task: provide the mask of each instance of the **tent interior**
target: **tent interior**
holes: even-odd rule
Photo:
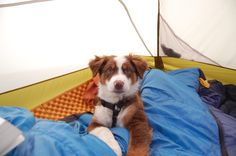
[[[96,56],[113,55],[125,55],[132,54],[141,56],[146,60],[150,68],[155,68],[159,67],[165,72],[174,71],[179,69],[194,68],[198,68],[202,70],[207,80],[216,80],[225,85],[230,84],[236,85],[236,46],[235,42],[236,30],[236,0],[140,0],[136,1],[130,0],[88,0],[84,1],[70,0],[1,0],[0,6],[0,106],[13,106],[22,107],[27,109],[33,111],[35,116],[40,118],[57,120],[71,113],[80,113],[82,109],[74,109],[74,111],[67,112],[61,115],[56,114],[54,117],[47,115],[45,105],[51,103],[59,103],[63,106],[65,101],[59,99],[64,95],[67,95],[77,90],[84,92],[88,84],[92,79],[92,75],[88,65],[89,61]],[[93,112],[94,105],[87,105],[82,111],[89,111]],[[85,104],[80,100],[74,100],[80,104]]]

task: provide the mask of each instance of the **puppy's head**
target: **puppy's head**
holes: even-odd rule
[[[100,57],[96,56],[95,60],[90,61],[89,66],[92,70],[93,76],[99,74],[100,78],[99,92],[106,92],[106,94],[112,94],[113,96],[116,95],[121,96],[119,95],[129,96],[137,92],[138,88],[138,78],[143,78],[143,75],[145,71],[148,67],[146,62],[142,59],[139,57],[131,55],[127,55],[129,56],[106,56]]]

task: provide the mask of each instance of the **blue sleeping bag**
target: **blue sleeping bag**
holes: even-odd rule
[[[208,111],[208,108],[204,105],[196,91],[198,85],[199,69],[192,69],[178,70],[167,73],[154,69],[146,72],[143,79],[140,83],[140,89],[142,98],[144,102],[145,111],[148,117],[150,124],[153,129],[153,139],[150,148],[150,156],[220,156],[220,148],[218,134],[218,128],[214,119]],[[21,129],[26,137],[26,140],[20,145],[9,153],[8,156],[56,156],[75,155],[84,156],[88,155],[111,156],[116,155],[106,144],[94,136],[86,133],[86,129],[91,119],[91,115],[86,114],[82,115],[80,119],[69,124],[61,121],[55,121],[35,119],[30,112],[22,108],[8,107],[0,107],[0,115]],[[125,155],[128,146],[129,134],[127,130],[123,128],[114,128],[112,131],[122,150],[122,154]]]
[[[23,131],[25,137],[25,141],[18,146],[7,154],[7,156],[93,156],[97,155],[101,156],[103,155],[114,156],[116,155],[110,147],[101,140],[92,135],[86,133],[86,129],[90,121],[92,116],[90,114],[86,114],[82,115],[79,119],[68,124],[62,121],[52,121],[48,120],[36,119],[32,116],[32,113],[27,110],[22,108],[12,107],[0,107],[0,116],[4,118],[13,124]],[[129,134],[127,130],[123,128],[113,128],[111,129],[122,150],[122,153],[124,156],[128,146]]]
[[[217,156],[221,155],[219,141],[217,124],[212,116],[209,112],[207,107],[201,100],[197,92],[196,91],[198,87],[199,69],[183,69],[165,73],[159,70],[151,70],[146,73],[141,84],[141,93],[145,108],[145,111],[148,116],[151,125],[153,129],[153,138],[150,153],[151,156]]]

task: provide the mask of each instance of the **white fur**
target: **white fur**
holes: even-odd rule
[[[132,106],[131,105],[126,108],[121,110],[117,118],[117,126],[120,127],[124,127],[124,125],[122,121],[123,121],[124,116],[126,116],[126,115],[129,111]]]
[[[108,82],[107,80],[105,85],[100,83],[99,84],[98,93],[98,97],[110,103],[116,103],[126,97],[128,97],[134,95],[138,90],[139,86],[139,82],[137,81],[136,83],[132,84],[131,80],[123,73],[121,68],[123,63],[126,61],[126,58],[121,56],[122,57],[115,57],[116,64],[118,68],[118,74],[114,75]],[[101,104],[100,106],[96,106],[95,109],[94,115],[97,121],[98,122],[103,125],[107,127],[111,127],[112,123],[112,112],[109,108],[103,107]],[[122,122],[124,116],[128,113],[129,107],[124,110],[122,109],[119,114],[117,118],[117,126],[122,127],[124,126]],[[124,82],[123,91],[122,93],[118,93],[114,92],[115,88],[114,87],[114,81],[117,81],[115,80],[120,80]]]
[[[95,107],[94,117],[96,118],[97,122],[107,127],[111,127],[112,123],[112,112],[111,110],[107,108],[102,106],[103,105],[100,105]]]
[[[112,76],[112,78],[108,81],[105,82],[105,85],[100,83],[99,82],[98,97],[100,97],[102,99],[106,100],[106,101],[111,103],[115,103],[124,98],[125,97],[131,96],[135,94],[138,91],[139,83],[137,82],[133,84],[132,85],[131,79],[130,79],[123,73],[122,69],[122,65],[126,60],[127,59],[123,56],[118,56],[120,57],[115,57],[116,64],[118,68],[118,72],[117,74]],[[114,82],[117,80],[119,80],[124,82],[123,91],[122,93],[116,93],[114,92],[115,88],[114,87]]]
[[[96,128],[91,131],[90,130],[90,134],[94,135],[103,141],[115,152],[117,156],[121,156],[122,154],[121,149],[118,143],[115,139],[113,135],[109,129],[105,127],[98,127]]]
[[[124,56],[118,56],[120,57],[115,57],[114,60],[116,61],[116,65],[118,68],[118,72],[117,74],[112,76],[112,78],[108,81],[106,81],[106,84],[109,91],[114,91],[115,89],[114,87],[115,81],[119,80],[120,81],[124,82],[123,90],[124,92],[129,90],[131,85],[131,80],[127,78],[127,76],[123,73],[122,68],[122,64],[125,63],[126,59]]]
[[[104,85],[99,83],[98,93],[98,97],[108,102],[113,103],[117,103],[120,99],[121,101],[124,97],[128,97],[133,95],[137,92],[139,87],[139,83],[137,82],[135,83],[129,87],[129,89],[124,91],[123,93],[118,94],[110,90],[109,89],[107,86],[108,85]]]
[[[118,74],[123,74],[122,70],[122,66],[123,64],[126,60],[127,59],[123,56],[118,56],[113,59],[116,61],[116,64],[118,68]]]
[[[112,126],[112,111],[108,108],[105,107],[101,105],[100,106],[96,106],[95,108],[94,117],[96,118],[97,122],[103,125],[103,126],[110,127]],[[128,114],[130,108],[132,107],[130,106],[129,106],[125,109],[121,109],[121,110],[117,118],[117,124],[116,126],[120,127],[124,127],[124,125],[122,121],[123,121],[124,116],[126,116],[127,112]]]

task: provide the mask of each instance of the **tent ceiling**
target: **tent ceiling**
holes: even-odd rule
[[[161,7],[161,12],[163,17],[176,34],[180,38],[194,49],[201,53],[203,55],[220,65],[226,67],[236,69],[236,65],[235,61],[236,55],[236,46],[235,42],[236,30],[236,1],[234,0],[171,0],[162,0]]]
[[[83,1],[71,0],[69,3],[65,0],[55,0],[46,2],[2,8],[0,8],[0,49],[1,53],[0,62],[0,84],[1,82],[0,92],[17,88],[63,74],[87,67],[88,61],[96,55],[126,54],[132,52],[142,55],[149,55],[139,39],[129,20],[125,11],[119,1],[103,0],[99,1],[95,0],[89,0]],[[141,9],[144,11],[148,6]],[[152,25],[152,30],[156,27]],[[146,34],[150,36],[147,32]]]
[[[112,54],[117,55],[126,54],[131,52],[141,55],[149,55],[131,24],[127,15],[123,7],[118,0],[88,0],[84,1],[72,0],[68,1],[64,0],[52,0],[38,3],[8,7],[0,7],[0,51],[1,55],[0,60],[0,93],[47,79],[83,68],[87,66],[89,60],[96,55],[108,55]],[[236,21],[234,16],[236,15],[236,2],[232,0],[161,0],[161,12],[162,16],[171,28],[174,33],[187,44],[187,47],[183,46],[181,42],[170,33],[168,37],[167,31],[162,31],[161,43],[178,52],[183,52],[182,56],[192,60],[189,56],[193,56],[189,51],[195,52],[196,51],[207,58],[222,66],[236,69],[236,64],[234,60],[236,57],[236,45],[233,40],[236,35]],[[148,47],[154,55],[156,54],[157,40],[156,34],[157,32],[157,0],[141,0],[137,1],[129,0],[123,0],[127,6],[134,22]],[[197,60],[208,62],[209,60],[200,59],[199,55],[194,55]]]

